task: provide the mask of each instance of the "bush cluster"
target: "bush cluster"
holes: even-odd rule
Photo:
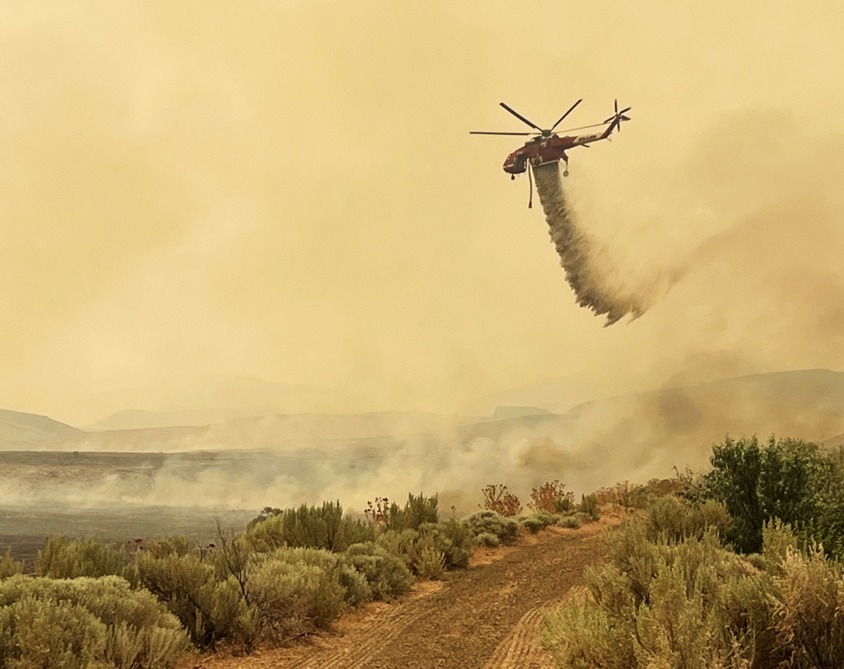
[[[139,583],[157,596],[181,622],[195,646],[201,649],[213,649],[222,642],[249,650],[260,642],[277,643],[328,626],[344,609],[372,599],[387,599],[407,591],[414,578],[401,559],[370,542],[353,544],[340,554],[321,548],[284,547],[266,551],[254,550],[252,537],[247,534],[228,538],[221,535],[215,548],[204,554],[197,548],[185,551],[178,541],[173,545],[163,542],[138,554],[135,564]]]
[[[61,536],[48,537],[43,549],[38,552],[36,560],[36,572],[42,576],[58,578],[96,577],[114,575],[130,578],[132,572],[129,555],[123,546],[106,544],[92,538],[82,539],[71,539]]]
[[[241,534],[224,534],[219,527],[216,543],[201,547],[182,535],[113,545],[90,539],[49,538],[36,559],[36,576],[21,576],[22,566],[8,554],[0,557],[0,667],[118,667],[125,669],[172,666],[189,646],[210,651],[222,644],[249,652],[259,643],[276,644],[330,625],[345,610],[371,600],[390,600],[408,591],[415,578],[438,579],[447,569],[466,568],[476,545],[495,546],[515,540],[520,526],[517,521],[488,508],[460,519],[439,520],[438,496],[430,496],[410,494],[402,506],[381,497],[370,503],[364,520],[347,517],[338,502],[284,509],[266,507]],[[559,522],[576,520],[571,496],[557,480],[534,490],[534,515],[520,520],[528,532]],[[503,484],[485,489],[506,513],[516,514],[522,506]]]
[[[421,523],[417,529],[386,530],[379,534],[376,542],[393,554],[400,557],[413,573],[424,579],[438,579],[446,569],[467,568],[473,547],[473,537],[469,528],[464,522],[452,518],[447,521],[439,523]]]
[[[431,523],[435,524],[439,522],[438,496],[427,497],[422,493],[415,495],[410,493],[404,507],[400,507],[396,502],[391,502],[385,497],[376,497],[374,501],[368,501],[365,514],[370,523],[377,528],[396,531],[411,529],[415,530],[424,524]]]
[[[488,534],[494,535],[500,543],[510,543],[515,540],[518,532],[518,522],[502,515],[492,510],[482,510],[469,515],[463,521],[473,537]]]
[[[561,667],[593,667],[601,669],[632,669],[657,666],[762,668],[773,667],[844,667],[844,578],[838,565],[829,561],[819,548],[800,553],[789,529],[781,525],[764,528],[767,570],[758,570],[721,544],[715,527],[709,527],[701,534],[673,540],[664,534],[650,540],[648,523],[636,521],[627,525],[611,542],[611,564],[587,570],[589,597],[585,602],[568,604],[546,618],[543,640]]]
[[[697,480],[692,488],[696,499],[712,499],[724,505],[732,521],[726,538],[741,553],[756,553],[761,549],[763,530],[766,523],[778,519],[792,526],[805,547],[820,541],[829,555],[841,559],[844,555],[844,474],[840,454],[831,453],[814,444],[800,440],[771,438],[764,444],[755,437],[736,440],[727,437],[723,443],[714,446],[710,461],[713,468]]]
[[[324,502],[320,507],[304,505],[297,508],[282,509],[265,508],[262,513],[249,524],[249,535],[254,545],[261,550],[270,550],[282,547],[300,547],[319,548],[340,553],[354,543],[374,540],[374,531],[369,523],[344,515],[342,507],[339,502]]]
[[[63,669],[86,669],[93,666],[138,669],[172,667],[188,646],[187,636],[178,621],[147,591],[132,589],[127,580],[114,576],[97,578],[83,577],[70,580],[16,575],[0,581],[0,666],[17,667],[47,667]]]

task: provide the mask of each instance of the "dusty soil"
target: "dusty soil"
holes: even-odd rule
[[[293,647],[260,651],[248,657],[203,656],[189,658],[180,669],[258,669],[281,668],[312,669],[426,669],[430,668],[491,669],[551,669],[555,666],[538,641],[544,612],[582,589],[584,568],[605,558],[606,548],[604,530],[618,519],[608,518],[577,530],[551,528],[538,535],[525,537],[515,546],[477,553],[469,570],[451,572],[443,582],[419,584],[410,595],[395,604],[374,603],[340,619],[332,633],[316,636]]]

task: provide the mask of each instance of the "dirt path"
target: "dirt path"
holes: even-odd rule
[[[370,605],[339,621],[336,634],[316,637],[311,643],[290,648],[263,651],[244,658],[209,657],[192,660],[182,666],[209,669],[404,669],[454,668],[467,669],[552,669],[554,665],[539,643],[538,636],[544,610],[563,600],[571,590],[582,585],[584,567],[603,559],[605,554],[604,523],[587,526],[578,531],[551,529],[536,537],[526,537],[521,545],[478,555],[475,565],[466,571],[450,573],[443,582],[422,584],[410,596],[398,603]]]

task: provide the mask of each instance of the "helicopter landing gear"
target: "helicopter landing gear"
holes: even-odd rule
[[[566,177],[569,175],[568,164],[568,157],[564,155],[562,157],[565,163],[565,167],[564,169],[563,176]]]
[[[516,177],[515,174],[511,174],[511,180],[515,180]]]

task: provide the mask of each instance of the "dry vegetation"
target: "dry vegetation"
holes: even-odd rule
[[[440,633],[451,608],[463,606],[462,615],[479,626],[482,614],[499,621],[484,644],[473,646],[476,657],[510,657],[497,645],[522,622],[505,613],[500,597],[535,592],[536,601],[520,613],[538,635],[540,604],[560,599],[584,577],[589,594],[546,614],[543,641],[561,667],[747,667],[844,667],[844,579],[840,565],[844,543],[841,519],[844,502],[841,455],[798,440],[772,440],[762,445],[755,439],[722,442],[713,449],[712,469],[699,477],[687,472],[671,480],[653,480],[644,485],[622,483],[576,500],[558,479],[532,489],[528,515],[518,516],[523,504],[503,483],[483,488],[483,508],[464,518],[440,518],[437,496],[411,495],[401,504],[376,496],[362,518],[349,517],[337,502],[286,509],[267,507],[240,533],[220,531],[213,545],[202,545],[182,536],[112,545],[90,539],[50,538],[37,556],[34,575],[22,575],[23,566],[9,554],[0,557],[0,660],[9,667],[173,667],[187,650],[249,654],[330,629],[340,617],[369,602],[391,602],[407,593],[415,582],[448,579],[435,598],[443,608],[425,604],[396,649],[379,648],[378,653],[407,653],[414,629],[432,626]],[[631,512],[628,522],[610,538],[607,563],[581,569],[589,561],[580,545],[527,542],[547,527],[576,529],[608,512]],[[488,577],[448,575],[469,566],[475,550],[489,551],[520,542],[523,548],[501,554],[525,571],[515,583],[510,569],[488,567]],[[552,565],[568,557],[562,551],[580,551],[574,575],[553,587]],[[449,599],[460,581],[502,593]],[[545,545],[525,563],[517,554]],[[461,666],[483,666],[461,655]],[[463,602],[477,597],[472,611]]]

